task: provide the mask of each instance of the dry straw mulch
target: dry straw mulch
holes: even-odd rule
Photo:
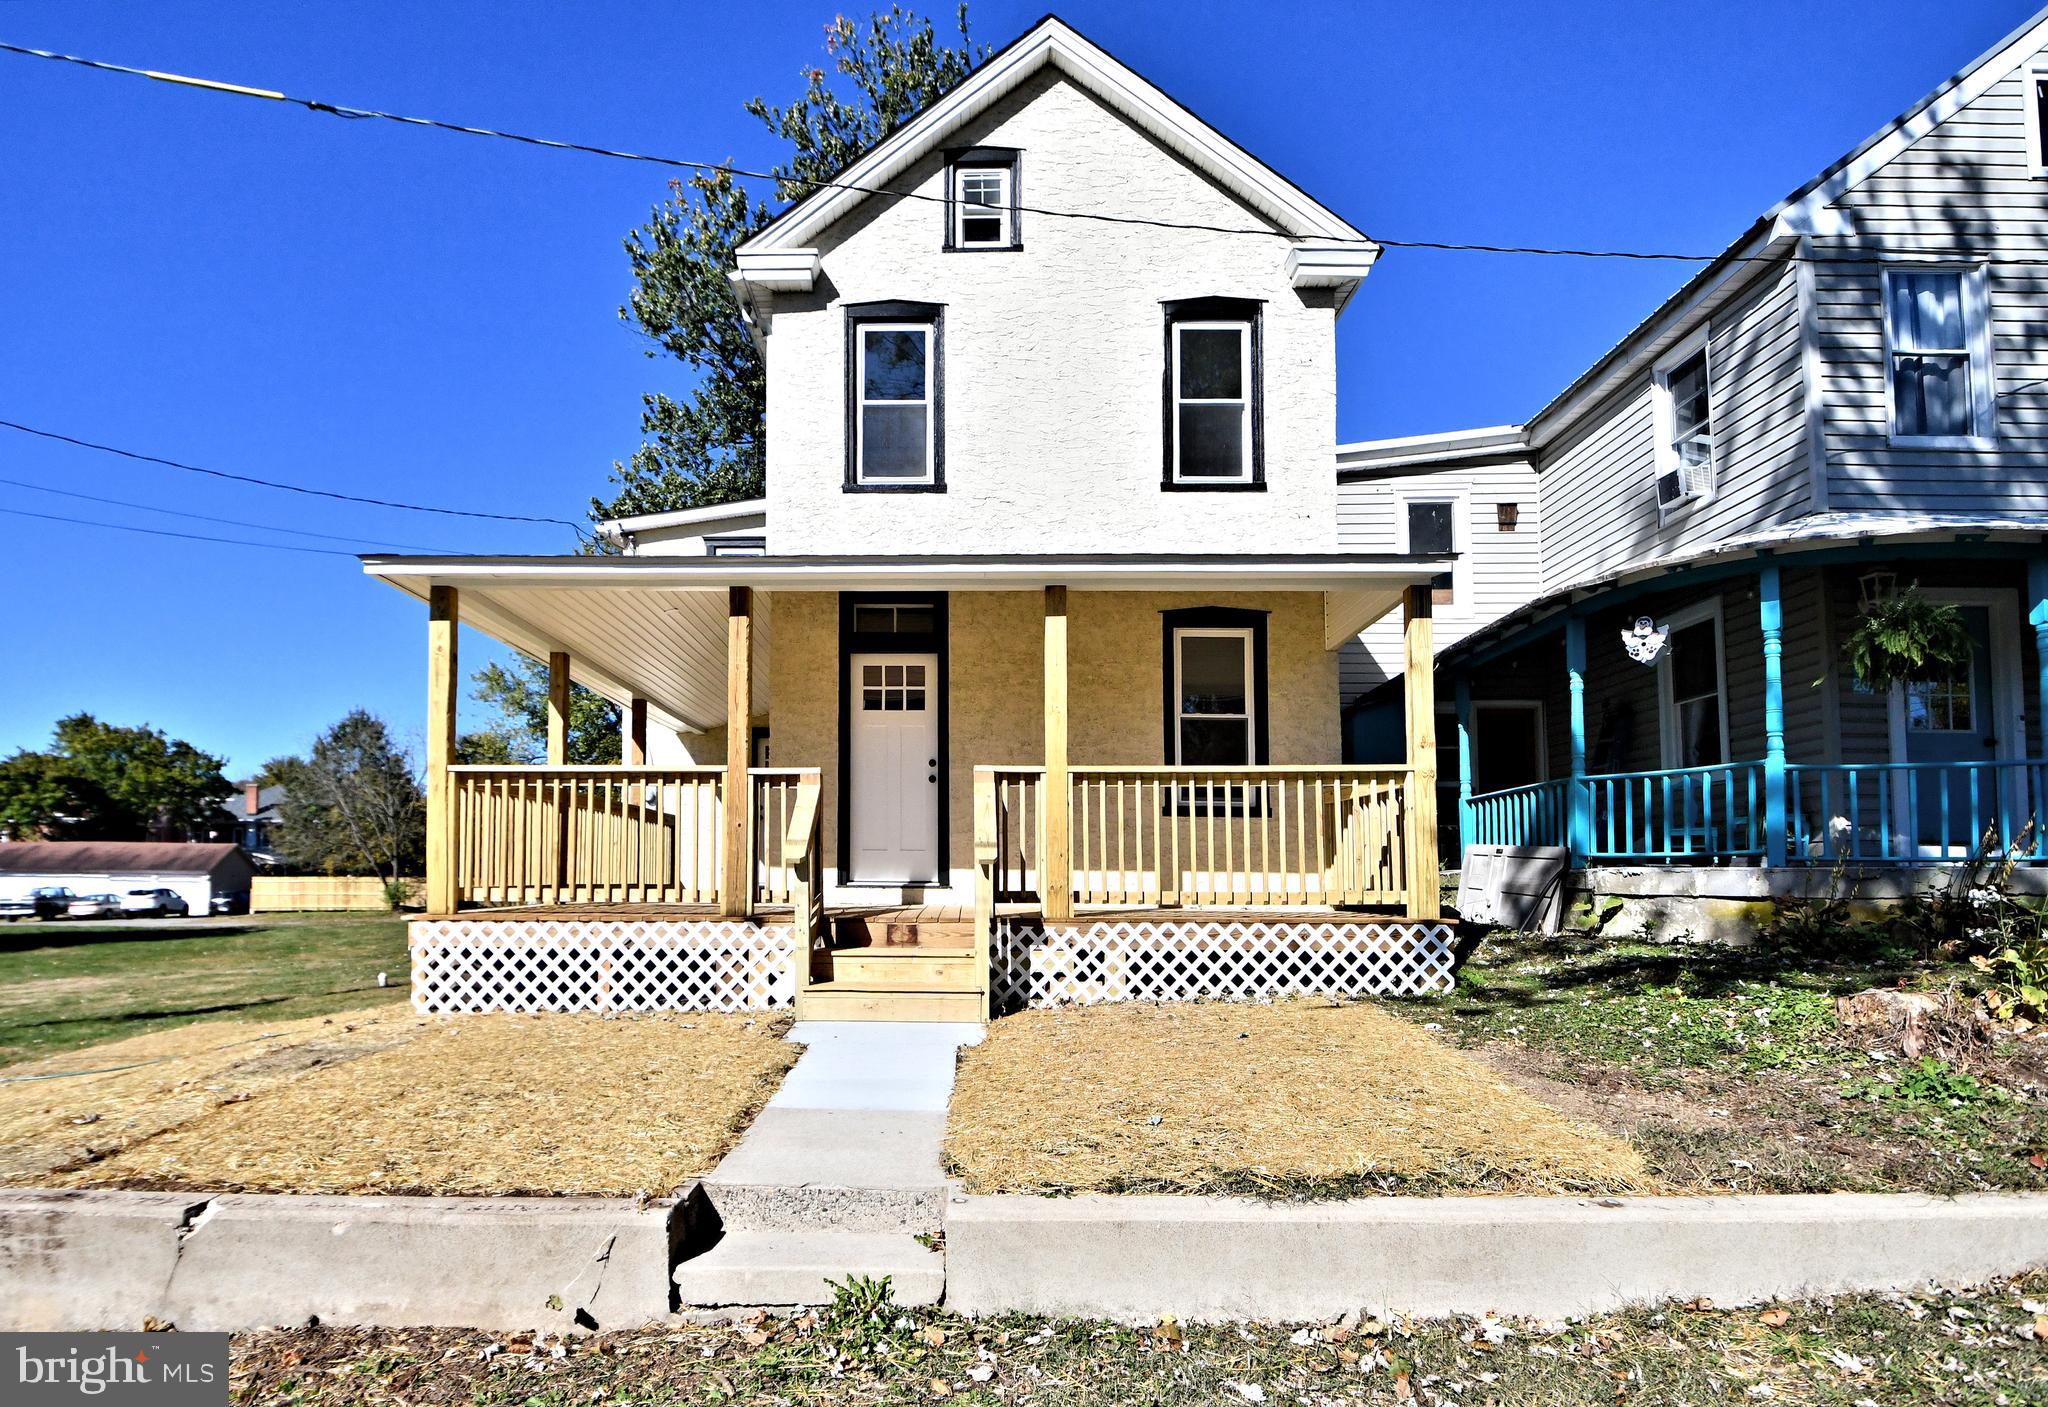
[[[715,1164],[796,1057],[776,1023],[726,1015],[422,1017],[388,1006],[273,1025],[252,1038],[248,1023],[206,1023],[118,1042],[14,1068],[0,1082],[0,1181],[20,1185],[353,1193],[660,1195]]]
[[[1650,1179],[1630,1146],[1554,1110],[1416,1025],[1366,1004],[1300,999],[1272,1004],[1121,1005],[1028,1012],[993,1022],[983,1045],[963,1052],[946,1141],[949,1162],[971,1192],[1230,1192],[1285,1196],[1345,1196],[1385,1192],[1504,1191],[1538,1193],[1645,1190]]]

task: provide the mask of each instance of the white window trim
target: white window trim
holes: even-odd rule
[[[1447,503],[1452,508],[1453,550],[1459,555],[1451,568],[1453,600],[1449,605],[1436,607],[1435,613],[1439,618],[1462,619],[1473,614],[1471,558],[1472,525],[1469,489],[1428,489],[1396,490],[1396,550],[1399,555],[1411,555],[1410,508],[1414,504]]]
[[[1175,628],[1173,637],[1174,701],[1175,717],[1173,766],[1185,765],[1182,760],[1182,727],[1189,718],[1212,721],[1231,719],[1233,715],[1189,714],[1184,711],[1185,694],[1182,685],[1183,652],[1181,643],[1188,638],[1231,638],[1241,642],[1245,699],[1244,723],[1247,761],[1242,766],[1257,766],[1257,700],[1255,688],[1254,631],[1246,627],[1187,626]]]
[[[2029,174],[2036,179],[2048,177],[2048,147],[2044,147],[2037,85],[2048,81],[2048,64],[2037,63],[2021,70],[2027,143],[2027,157]]]
[[[1652,371],[1652,393],[1654,436],[1654,469],[1651,486],[1654,502],[1658,480],[1680,467],[1673,441],[1675,430],[1675,417],[1669,379],[1678,366],[1697,354],[1704,356],[1707,387],[1709,435],[1709,483],[1704,493],[1668,506],[1658,502],[1659,525],[1663,525],[1712,500],[1718,488],[1721,453],[1719,407],[1717,403],[1710,329],[1703,327],[1690,335],[1657,361]]]
[[[1253,400],[1252,323],[1241,319],[1211,319],[1173,322],[1173,358],[1169,373],[1172,392],[1173,482],[1199,485],[1246,483],[1253,482],[1252,411]],[[1183,405],[1235,405],[1241,410],[1240,471],[1237,476],[1186,475],[1181,471],[1180,410]],[[1240,339],[1241,395],[1233,399],[1182,397],[1180,390],[1181,341],[1186,331],[1236,331]]]
[[[1549,779],[1547,724],[1545,706],[1541,700],[1498,699],[1477,699],[1472,701],[1469,728],[1475,778],[1482,741],[1481,717],[1488,712],[1525,712],[1533,715],[1536,744],[1535,764],[1539,779]]]
[[[1013,169],[1004,165],[963,165],[953,168],[954,246],[961,249],[998,249],[1011,247],[1014,241],[1011,227]],[[963,195],[967,178],[991,175],[1000,180],[999,203],[994,207],[970,206]],[[999,238],[992,240],[974,240],[966,237],[965,225],[970,209],[984,215],[992,212],[1001,224]]]
[[[1720,765],[1727,763],[1734,755],[1728,720],[1728,682],[1724,612],[1719,596],[1671,614],[1660,623],[1668,627],[1672,641],[1681,630],[1708,620],[1713,621],[1716,662],[1716,685],[1720,735],[1724,757]],[[1675,769],[1682,766],[1676,699],[1674,693],[1670,650],[1668,646],[1657,659],[1659,711],[1660,753],[1664,769]]]
[[[1884,385],[1886,430],[1889,444],[1900,447],[1936,449],[1987,449],[1996,447],[1996,375],[1992,357],[1987,266],[1938,260],[1893,258],[1880,264],[1880,318],[1884,345],[1881,371]],[[1900,435],[1893,431],[1897,423],[1893,371],[1894,347],[1890,311],[1892,303],[1890,288],[1894,272],[1944,272],[1960,274],[1965,347],[1970,360],[1970,398],[1973,433],[1961,436],[1929,435]]]
[[[933,359],[936,349],[935,328],[930,322],[864,322],[859,324],[856,342],[856,408],[854,429],[856,438],[856,482],[866,485],[896,486],[930,485],[935,482],[935,438],[937,411],[933,395]],[[865,410],[871,406],[906,406],[921,405],[926,409],[925,470],[921,479],[870,475],[865,460]],[[923,395],[921,400],[869,400],[866,391],[866,358],[870,333],[915,331],[923,336],[925,346]]]

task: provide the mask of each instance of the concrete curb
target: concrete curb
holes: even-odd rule
[[[1980,1280],[2048,1263],[2048,1194],[1984,1195],[1948,1200],[1919,1195],[1838,1195],[1578,1200],[1540,1197],[1392,1198],[1318,1204],[1280,1204],[1198,1197],[966,1197],[949,1204],[946,1234],[948,1308],[967,1314],[1023,1312],[1146,1323],[1170,1313],[1188,1322],[1246,1319],[1314,1322],[1355,1309],[1431,1316],[1488,1311],[1550,1319],[1674,1299],[1742,1305],[1774,1298]]]
[[[0,1331],[135,1327],[151,1316],[191,1330],[239,1330],[318,1319],[332,1324],[533,1329],[634,1326],[666,1315],[672,1306],[670,1276],[694,1204],[694,1188],[682,1200],[643,1207],[613,1199],[439,1198],[0,1191]]]

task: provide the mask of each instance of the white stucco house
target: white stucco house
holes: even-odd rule
[[[1342,762],[1339,650],[1388,615],[1408,649],[1428,658],[1433,579],[1456,568],[1452,553],[1343,543],[1335,477],[1335,326],[1380,252],[1360,231],[1057,18],[1046,18],[738,250],[732,290],[767,360],[767,499],[606,524],[619,556],[365,557],[366,572],[430,606],[430,917],[415,925],[415,999],[424,1007],[787,1004],[809,1015],[977,1018],[1010,1003],[1309,990],[1420,990],[1449,982],[1449,932],[1438,919],[1429,671],[1416,673],[1411,754],[1373,767]],[[629,717],[626,766],[489,768],[452,766],[457,622],[552,663],[561,708],[571,679],[618,702]]]
[[[170,889],[185,901],[189,914],[205,918],[218,898],[234,911],[247,912],[256,866],[238,844],[106,841],[15,841],[0,843],[0,895],[24,895],[40,887],[65,887],[78,895],[123,894],[135,889]]]

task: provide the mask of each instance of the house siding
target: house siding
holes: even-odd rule
[[[822,271],[814,293],[773,295],[767,321],[768,549],[779,554],[953,552],[1330,551],[1336,548],[1334,290],[1292,288],[1285,272],[1288,240],[1023,215],[1021,251],[948,253],[941,249],[943,207],[926,200],[868,199],[819,238]],[[1159,214],[1190,223],[1245,228],[1262,222],[1249,209],[1069,81],[1046,72],[977,117],[953,144],[1020,148],[1023,204],[1114,215]],[[1214,295],[1263,300],[1264,492],[1163,492],[1164,301]],[[944,493],[845,493],[845,304],[888,300],[944,304]],[[942,197],[945,166],[937,154],[917,164],[890,188]]]
[[[1464,509],[1461,541],[1466,560],[1454,577],[1468,598],[1436,607],[1433,640],[1439,651],[1540,595],[1542,517],[1536,475],[1529,460],[1516,460],[1482,465],[1456,465],[1430,471],[1340,482],[1337,491],[1338,545],[1341,551],[1392,552],[1402,547],[1402,515],[1410,498],[1449,497],[1460,501]],[[1342,648],[1339,659],[1341,697],[1346,704],[1404,672],[1403,626],[1398,612],[1385,617]],[[1497,504],[1515,503],[1519,517],[1514,532],[1503,532],[1498,525]]]
[[[1835,510],[1975,513],[2048,512],[2048,342],[2041,336],[2039,312],[2048,289],[2048,270],[2008,261],[2038,259],[2048,237],[2048,187],[2028,171],[2025,69],[2005,78],[1832,203],[1847,232],[1807,241],[1813,259],[1820,358],[1825,378],[1824,418],[1829,506]],[[1968,251],[1959,263],[1988,265],[1997,440],[1989,450],[1933,450],[1894,446],[1889,442],[1879,255],[1953,254]]]
[[[1656,461],[1651,369],[1634,375],[1543,449],[1540,461],[1543,522],[1543,589],[1551,591],[1735,535],[1790,521],[1811,509],[1812,497],[1805,417],[1797,272],[1790,264],[1770,270],[1711,317],[1709,339],[1710,390],[1714,428],[1716,483],[1712,496],[1660,522],[1654,495]]]

